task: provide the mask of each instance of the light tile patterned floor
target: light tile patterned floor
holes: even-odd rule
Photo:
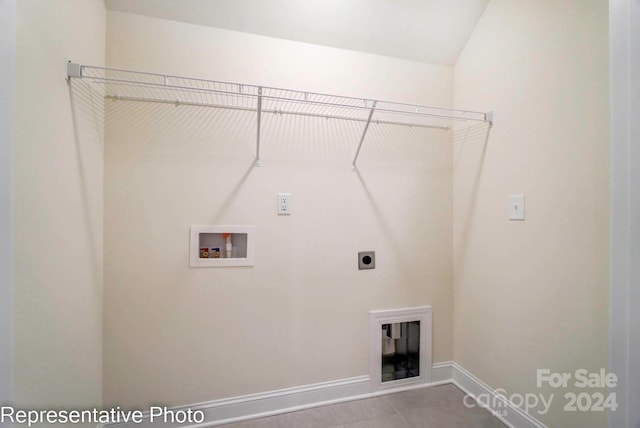
[[[449,385],[423,388],[391,394],[379,397],[342,403],[232,424],[223,425],[227,428],[505,428],[504,424],[488,412],[478,407],[468,408],[463,403],[464,393],[455,386]]]

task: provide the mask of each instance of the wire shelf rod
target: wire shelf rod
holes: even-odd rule
[[[477,121],[486,122],[486,119],[482,118],[464,117],[454,117],[446,115],[442,115],[433,113],[420,113],[400,111],[385,109],[376,109],[376,112],[396,115],[410,116],[419,117],[427,117],[443,119],[451,120],[464,121]]]
[[[283,91],[301,95],[302,99],[306,99],[310,96],[325,96],[358,102],[366,101],[373,102],[373,100],[369,100],[362,98],[338,95],[334,95],[318,93],[274,87],[261,86],[248,84],[242,84],[234,82],[211,80],[157,73],[136,71],[116,68],[81,65],[83,70],[99,70],[109,72],[114,72],[129,73],[144,76],[152,76],[161,78],[178,79],[204,83],[209,84],[218,84],[231,85],[242,88],[251,88],[256,91],[261,87],[265,90],[274,91]],[[85,75],[83,73],[82,77],[94,79],[98,79],[112,81],[112,78],[103,77],[92,75]],[[125,81],[129,83],[149,83],[153,84],[153,82]],[[245,95],[257,96],[257,93]],[[420,106],[424,108],[429,106]],[[242,90],[237,92],[243,92]],[[237,95],[237,93],[232,94]],[[368,108],[364,106],[367,110]]]
[[[241,107],[215,104],[194,102],[175,100],[169,100],[153,98],[134,97],[113,95],[108,95],[104,98],[120,101],[143,102],[189,106],[204,107],[234,110],[238,111],[255,112],[258,110],[254,107]],[[284,110],[268,109],[262,108],[262,114],[289,115],[329,119],[343,120],[363,123],[367,122],[367,118],[362,118],[350,116],[342,116]],[[449,131],[451,127],[444,125],[416,124],[410,124],[402,122],[378,119],[372,119],[371,124],[382,125],[407,126],[417,128],[434,129]]]
[[[99,84],[135,88],[135,87],[152,88],[160,90],[175,90],[188,95],[195,93],[207,94],[230,95],[234,97],[245,98],[258,98],[260,95],[248,94],[238,94],[228,91],[216,89],[206,89],[172,85],[167,85],[145,82],[141,83],[126,81],[118,79],[105,79],[92,77],[92,82]],[[261,95],[263,100],[274,102],[279,102],[284,104],[289,103],[319,107],[337,108],[359,110],[364,112],[370,109],[363,106],[357,106],[309,100],[309,101],[266,95]],[[427,116],[430,114],[419,114],[422,116]],[[406,112],[397,112],[401,114]]]
[[[355,106],[313,101],[295,100],[279,97],[264,95],[260,96],[251,94],[235,94],[228,91],[216,90],[209,90],[169,85],[160,85],[148,83],[143,85],[146,87],[156,87],[159,89],[169,88],[174,89],[179,89],[187,94],[191,92],[206,93],[211,93],[228,95],[232,95],[236,97],[255,98],[261,97],[262,99],[276,102],[300,104],[304,104],[345,109],[353,109],[363,111],[367,111],[370,109],[363,106]],[[419,117],[428,117],[449,120],[475,121],[486,122],[485,118],[461,117],[453,117],[445,115],[433,113],[402,111],[387,109],[375,109],[378,114],[384,114]],[[123,81],[118,81],[117,85],[134,86],[139,86]],[[221,108],[228,104],[217,105]],[[102,79],[101,81],[95,83],[103,83]],[[412,125],[408,122],[407,125]]]
[[[246,93],[239,93],[218,89],[195,88],[186,86],[170,85],[148,82],[136,82],[119,79],[112,79],[91,77],[92,83],[122,87],[127,87],[134,88],[138,87],[145,88],[154,88],[160,90],[174,90],[182,92],[190,92],[206,94],[213,94],[228,95],[236,97],[253,98],[257,98],[257,95]]]
[[[116,68],[81,65],[83,70],[98,70],[108,72],[116,72],[139,75],[140,76],[151,76],[166,79],[173,79],[186,80],[210,84],[212,83],[236,86],[238,89],[238,93],[243,93],[242,87],[251,87],[257,89],[259,86],[222,81],[217,81],[195,78],[149,72],[145,72]],[[102,77],[93,75],[85,75],[83,71],[82,76],[83,77],[109,80],[113,78]],[[127,81],[134,83],[143,83],[145,82],[133,81]]]

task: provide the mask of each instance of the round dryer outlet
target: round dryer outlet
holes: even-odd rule
[[[375,251],[364,251],[358,253],[358,266],[359,270],[370,269],[375,269]]]

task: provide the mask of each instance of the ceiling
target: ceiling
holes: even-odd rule
[[[104,0],[108,9],[148,16],[308,43],[358,51],[441,65],[454,65],[476,24],[483,12],[488,0]]]

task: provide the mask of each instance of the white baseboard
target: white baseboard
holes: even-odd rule
[[[451,383],[453,378],[452,373],[454,362],[450,361],[433,364],[432,368],[431,377],[431,385],[444,384]]]
[[[171,428],[176,427],[201,428],[296,411],[331,404],[373,397],[400,391],[453,383],[469,395],[478,396],[485,394],[495,399],[489,400],[499,405],[490,409],[495,412],[507,410],[505,415],[497,415],[509,428],[547,428],[546,426],[497,394],[493,389],[466,370],[454,362],[443,362],[432,365],[431,383],[416,383],[385,390],[373,392],[369,376],[362,376],[298,387],[219,400],[172,408],[172,411],[188,410],[204,412],[203,423],[188,425],[173,423],[151,422],[148,416],[142,423],[108,424],[103,428],[134,428],[158,427]]]
[[[462,367],[454,362],[452,365],[452,379],[454,384],[470,396],[475,397],[490,397],[490,400],[481,400],[487,402],[489,409],[504,423],[511,428],[548,428],[544,424],[528,414],[500,395],[492,388]]]
[[[173,423],[164,423],[160,421],[151,422],[148,415],[144,415],[146,419],[139,424],[130,423],[126,424],[107,424],[105,428],[181,427],[198,428],[230,423],[314,407],[343,400],[348,397],[358,397],[368,394],[370,390],[369,376],[361,376],[352,378],[285,389],[217,400],[172,408],[173,411],[188,410],[204,412],[204,419],[202,423],[188,425]]]
[[[431,376],[432,383],[416,383],[396,388],[372,393],[369,375],[274,391],[224,399],[172,408],[173,412],[190,409],[194,411],[201,410],[205,415],[203,423],[187,426],[191,428],[207,427],[306,409],[330,404],[367,398],[405,390],[450,383],[452,378],[452,362],[446,362],[433,364]],[[105,428],[183,427],[186,425],[166,423],[155,421],[151,423],[147,414],[145,419],[142,423],[106,424]]]

